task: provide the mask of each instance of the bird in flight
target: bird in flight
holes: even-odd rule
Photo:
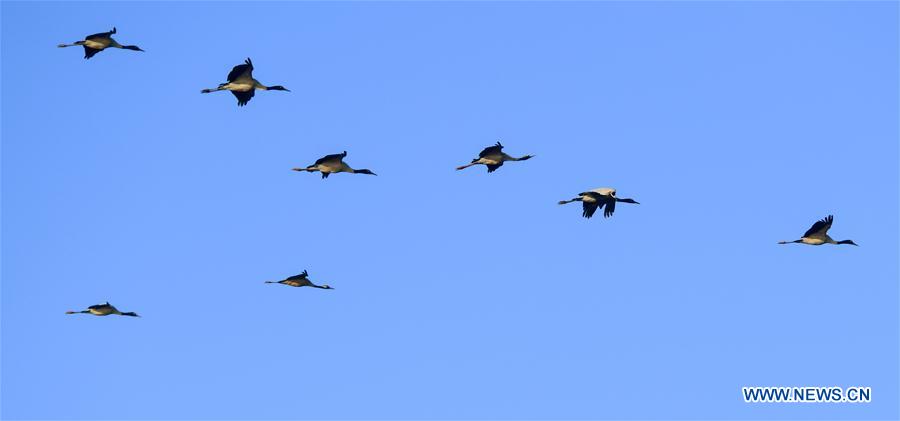
[[[859,246],[851,240],[836,241],[826,234],[833,224],[833,215],[828,215],[827,217],[814,223],[809,230],[806,231],[800,239],[793,241],[781,241],[777,244],[800,243],[810,245],[835,244],[847,244],[857,246]]]
[[[377,175],[369,169],[353,169],[343,161],[343,158],[347,156],[347,151],[341,152],[343,153],[327,155],[319,159],[313,164],[305,168],[293,168],[292,171],[304,172],[302,171],[313,172],[317,171],[321,172],[322,179],[326,179],[330,174],[343,172],[347,173]]]
[[[89,306],[87,310],[79,311],[67,311],[66,314],[80,314],[78,313],[91,314],[97,316],[105,316],[113,314],[118,315],[125,316],[140,317],[139,315],[133,312],[121,312],[115,307],[108,302],[104,304],[100,304]]]
[[[273,283],[277,283],[293,287],[302,287],[306,286],[323,289],[335,289],[330,286],[326,284],[321,285],[317,285],[311,282],[308,278],[308,272],[305,270],[300,274],[292,276],[280,281],[265,281],[266,284]]]
[[[78,41],[71,44],[59,44],[58,47],[62,48],[74,46],[83,46],[85,53],[84,59],[89,59],[98,53],[109,47],[137,51],[145,51],[135,45],[122,45],[112,38],[112,35],[117,33],[115,26],[111,31],[93,34],[86,37],[84,41]]]
[[[457,167],[456,170],[462,170],[475,165],[481,164],[486,165],[488,174],[489,173],[493,172],[503,165],[504,162],[509,161],[522,161],[527,160],[533,157],[533,155],[526,155],[516,158],[502,152],[503,146],[499,141],[495,145],[487,147],[481,151],[478,158],[474,159],[468,164]]]
[[[613,215],[617,202],[622,202],[626,203],[639,204],[639,202],[629,198],[620,198],[616,197],[616,190],[612,188],[598,188],[596,189],[580,193],[578,196],[570,200],[560,201],[557,203],[561,205],[577,201],[581,201],[583,205],[583,216],[586,218],[591,218],[597,209],[605,207],[604,213],[604,217],[609,217]]]
[[[281,85],[267,86],[262,84],[252,76],[253,66],[251,59],[247,58],[244,64],[238,65],[234,67],[227,77],[227,82],[220,84],[217,88],[211,89],[203,89],[201,93],[209,93],[224,90],[228,90],[237,98],[238,106],[244,106],[252,99],[255,94],[255,90],[269,90],[290,91]]]

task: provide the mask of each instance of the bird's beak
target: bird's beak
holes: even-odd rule
[[[297,171],[299,172],[304,170],[300,168],[299,168],[292,168],[292,171]]]

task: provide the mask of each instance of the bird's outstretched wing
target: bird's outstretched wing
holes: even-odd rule
[[[596,211],[604,206],[604,202],[600,201],[594,202],[583,202],[583,217],[587,218],[591,218]]]
[[[615,210],[616,204],[616,200],[607,196],[603,201],[602,203],[605,203],[606,206],[604,212],[604,217],[608,218],[608,217],[612,216]]]
[[[308,277],[308,273],[305,269],[304,272],[300,274],[291,276],[285,279],[287,280],[294,281],[306,279]]]
[[[812,235],[819,234],[827,234],[827,232],[830,228],[833,222],[833,215],[828,215],[827,217],[814,223],[810,229],[802,237],[808,237]]]
[[[114,27],[111,31],[99,33],[89,35],[84,39],[88,40],[107,39],[111,37],[111,35],[115,34],[116,32],[116,28]]]
[[[247,104],[252,98],[255,94],[255,90],[244,91],[246,92],[233,91],[229,91],[238,99],[238,106],[243,106]]]
[[[478,158],[482,158],[486,156],[498,154],[501,152],[503,147],[500,142],[498,142],[494,145],[486,148],[481,151]]]
[[[488,174],[489,173],[493,172],[497,169],[500,168],[503,164],[502,160],[501,162],[500,162],[496,164],[486,164]]]
[[[235,66],[232,70],[228,75],[227,80],[229,82],[233,82],[237,79],[245,76],[248,77],[252,77],[253,66],[250,58],[245,59],[245,64]]]
[[[89,47],[85,45],[83,47],[85,52],[84,59],[89,59],[98,53],[102,51],[102,50]]]
[[[340,154],[335,154],[327,155],[315,161],[314,165],[317,165],[327,163],[336,163],[341,162],[343,158],[347,155],[346,150]]]

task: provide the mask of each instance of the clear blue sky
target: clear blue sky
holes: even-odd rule
[[[898,4],[894,2],[448,3],[2,3],[2,418],[143,419],[577,418],[582,419],[897,419],[898,415],[898,214]],[[871,404],[744,404],[741,386],[871,386]],[[253,59],[260,82],[287,86],[292,92],[261,92],[243,109],[228,92],[201,96],[247,56]],[[578,205],[556,205],[579,191],[609,185],[641,205],[621,205],[613,218],[582,219]],[[120,43],[140,45],[147,52],[105,51],[86,61],[80,49],[54,47],[114,27]],[[296,173],[289,170],[344,149],[351,165],[373,169],[379,177]],[[487,175],[483,167],[453,171],[499,139],[510,153],[537,156]],[[776,245],[799,237],[813,222],[834,213],[833,237],[854,239],[861,247]],[[67,316],[62,313],[106,300],[143,318]],[[262,284],[306,270],[334,291]]]

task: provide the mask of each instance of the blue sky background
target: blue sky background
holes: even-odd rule
[[[576,418],[585,419],[898,419],[898,214],[898,6],[896,2],[275,3],[2,3],[2,418],[122,419]],[[741,386],[871,386],[871,404],[744,404]],[[249,55],[261,83],[286,85],[293,93],[261,92],[243,109],[228,92],[200,95]],[[620,206],[614,218],[583,220],[578,203],[560,207],[555,202],[603,185],[642,203]],[[122,44],[138,44],[147,52],[105,51],[86,61],[80,48],[54,47],[114,27]],[[344,149],[350,165],[373,169],[379,177],[296,173],[289,170]],[[854,239],[861,247],[776,245],[799,237],[815,220],[834,213],[833,237]],[[487,175],[483,167],[453,171],[499,139],[511,154],[537,156]],[[67,316],[62,313],[106,300],[143,318]],[[262,284],[306,270],[334,291]]]

